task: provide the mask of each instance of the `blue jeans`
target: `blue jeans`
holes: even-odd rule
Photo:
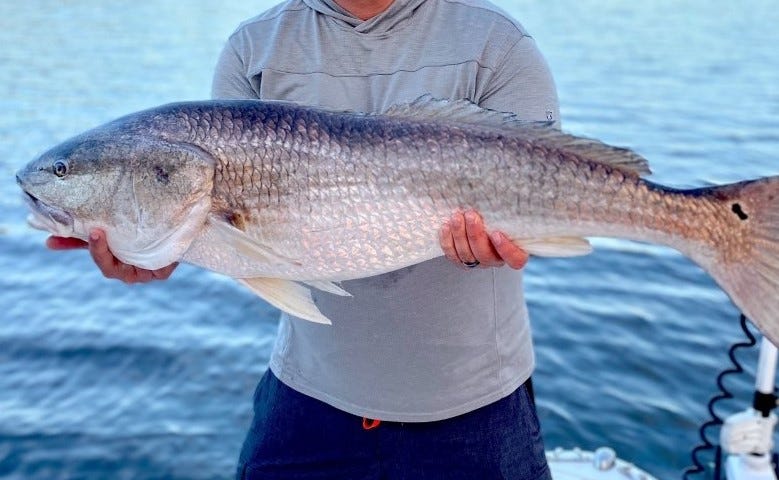
[[[241,452],[237,474],[239,480],[313,479],[352,480],[506,479],[519,480],[551,480],[533,400],[525,384],[503,399],[469,413],[441,421],[420,423],[377,422],[352,415],[295,391],[281,382],[268,369],[255,392],[255,415]]]

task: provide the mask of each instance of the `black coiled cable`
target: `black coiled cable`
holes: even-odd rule
[[[714,451],[714,480],[721,480],[721,447],[710,442],[706,435],[706,430],[711,427],[722,425],[723,420],[714,410],[715,404],[723,400],[732,399],[733,396],[724,384],[724,378],[728,376],[743,373],[743,369],[735,354],[737,350],[753,347],[757,344],[755,335],[749,330],[747,318],[742,314],[740,318],[740,325],[748,341],[735,343],[730,348],[728,354],[733,367],[722,371],[718,376],[716,382],[720,393],[711,398],[708,404],[708,410],[711,419],[699,427],[699,435],[702,443],[695,447],[691,453],[692,466],[688,467],[683,474],[683,480],[689,480],[690,475],[703,474],[706,470],[698,456],[707,451]]]

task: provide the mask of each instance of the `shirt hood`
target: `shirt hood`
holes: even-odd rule
[[[304,0],[305,4],[316,11],[352,28],[356,33],[373,34],[385,34],[401,26],[410,20],[416,10],[425,0],[396,0],[383,12],[370,19],[364,21],[352,15],[340,6],[333,0]]]

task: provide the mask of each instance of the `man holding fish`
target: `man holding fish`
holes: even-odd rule
[[[499,232],[487,232],[477,211],[456,212],[440,231],[440,245],[449,261],[439,258],[394,272],[344,284],[351,298],[322,293],[317,305],[334,321],[332,326],[317,325],[284,315],[270,368],[257,391],[256,417],[242,452],[239,473],[244,478],[549,478],[529,383],[534,363],[520,270],[528,255]],[[488,3],[405,0],[308,0],[287,2],[243,24],[228,40],[217,67],[213,87],[213,98],[253,98],[285,100],[343,110],[379,112],[429,93],[436,98],[465,98],[490,109],[515,112],[525,120],[558,121],[558,106],[552,78],[533,40],[519,24]],[[89,250],[105,277],[136,283],[169,278],[176,264],[152,271],[123,263],[111,254],[103,231],[90,232]],[[54,250],[85,246],[81,240],[51,237],[46,244]],[[388,450],[376,450],[377,440]]]
[[[520,270],[528,255],[571,256],[589,253],[588,235],[613,236],[670,245],[699,263],[772,341],[779,337],[779,177],[692,190],[674,190],[642,179],[649,171],[645,160],[632,152],[560,132],[554,84],[544,59],[521,25],[484,0],[290,0],[242,24],[228,39],[215,71],[212,102],[177,103],[124,117],[54,147],[16,175],[33,213],[30,224],[54,233],[47,243],[53,249],[88,247],[103,275],[130,283],[168,278],[179,259],[234,277],[284,312],[268,370],[255,393],[255,417],[240,456],[238,478],[549,478],[529,379],[535,363]]]

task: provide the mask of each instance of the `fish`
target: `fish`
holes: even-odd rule
[[[779,339],[779,175],[729,184],[690,189],[670,188],[645,179],[651,174],[647,160],[632,150],[564,132],[547,123],[520,121],[514,114],[485,110],[465,100],[441,100],[426,96],[380,113],[337,111],[278,101],[218,100],[173,103],[126,115],[56,145],[18,171],[15,177],[30,210],[29,225],[58,236],[86,239],[93,228],[105,229],[109,248],[120,261],[153,270],[181,260],[234,278],[279,309],[312,322],[331,323],[312,301],[311,288],[348,297],[340,282],[401,269],[443,255],[437,234],[454,211],[477,210],[490,230],[501,231],[531,255],[561,257],[583,256],[592,250],[588,237],[612,237],[670,246],[703,268],[750,320],[775,344]]]

